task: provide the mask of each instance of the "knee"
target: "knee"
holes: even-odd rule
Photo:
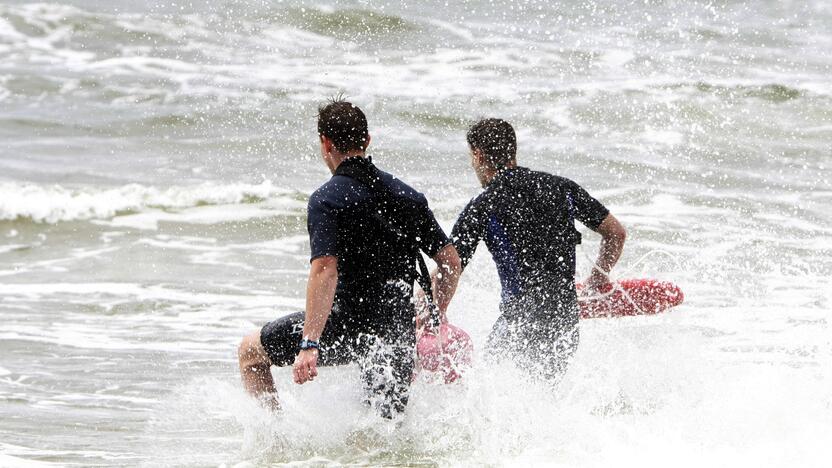
[[[241,366],[250,367],[264,365],[271,365],[270,361],[260,341],[260,335],[258,331],[243,338],[238,348],[238,356]]]

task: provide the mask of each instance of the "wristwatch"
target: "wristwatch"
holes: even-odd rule
[[[320,346],[318,342],[304,338],[300,342],[299,346],[300,350],[316,349],[320,350]]]

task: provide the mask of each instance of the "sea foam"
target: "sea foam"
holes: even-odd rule
[[[275,186],[268,180],[258,184],[227,184],[205,183],[200,185],[163,188],[133,184],[110,188],[70,187],[11,182],[0,183],[0,220],[29,220],[39,223],[97,219],[108,219],[120,214],[137,213],[150,209],[175,210],[206,205],[252,203],[274,198],[290,198],[293,192]]]

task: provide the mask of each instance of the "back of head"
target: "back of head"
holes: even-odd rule
[[[481,120],[472,126],[467,133],[467,142],[472,149],[481,151],[488,163],[495,169],[503,169],[516,159],[517,144],[515,131],[509,123],[501,119],[490,118]]]
[[[337,97],[325,106],[319,108],[318,121],[318,135],[328,138],[339,152],[346,153],[357,150],[362,151],[366,148],[368,140],[368,124],[364,113],[355,105]]]

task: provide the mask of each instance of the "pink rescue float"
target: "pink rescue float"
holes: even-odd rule
[[[469,335],[462,329],[453,325],[445,323],[431,330],[424,330],[419,334],[417,344],[417,356],[419,368],[423,371],[440,374],[445,383],[452,383],[460,377],[466,367],[470,366],[473,353],[473,345]]]

